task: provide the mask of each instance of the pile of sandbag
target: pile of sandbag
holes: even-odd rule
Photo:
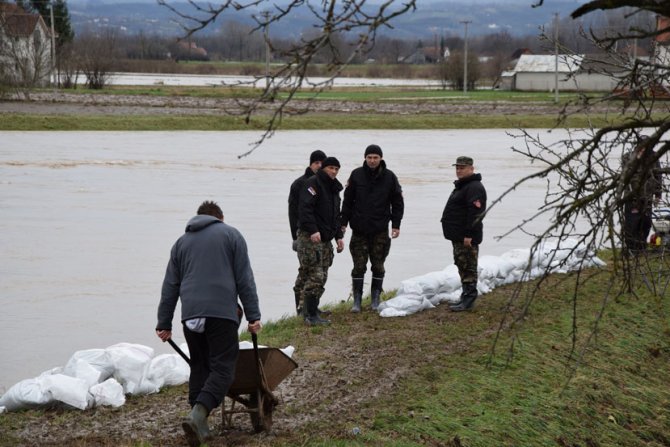
[[[23,380],[11,387],[0,399],[0,412],[34,408],[40,408],[63,405],[83,410],[103,405],[118,407],[124,405],[126,394],[139,395],[157,393],[162,387],[182,384],[188,381],[190,370],[189,366],[183,358],[176,354],[164,354],[154,357],[154,349],[140,344],[120,343],[104,349],[89,349],[75,352],[64,367],[58,367],[47,371],[35,378]],[[254,345],[246,340],[239,343],[240,349],[252,349]],[[294,352],[294,347],[289,346],[280,350],[290,358]],[[187,344],[183,344],[179,346],[182,351],[189,355]]]
[[[188,364],[176,354],[165,354],[154,357],[154,349],[138,344],[120,343],[104,349],[89,349],[75,352],[64,367],[58,367],[47,371],[35,378],[23,380],[11,387],[0,399],[0,407],[4,407],[6,411],[52,406],[64,404],[82,410],[96,406],[107,405],[118,407],[124,404],[126,394],[134,395],[156,393],[164,386],[181,384],[188,380],[190,370]]]
[[[560,245],[550,242],[545,242],[532,251],[528,249],[513,249],[499,256],[484,255],[478,258],[478,282],[477,286],[479,294],[485,294],[501,285],[537,278],[546,272],[555,273],[565,273],[581,268],[606,265],[593,253],[588,251],[585,246],[577,244],[575,240],[565,240]],[[415,277],[402,281],[395,297],[380,304],[379,310],[382,317],[392,317],[405,316],[424,310],[433,308],[443,302],[453,303],[458,301],[461,293],[461,284],[457,267],[451,264],[446,269]]]

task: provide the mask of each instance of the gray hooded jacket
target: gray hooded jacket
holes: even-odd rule
[[[158,309],[158,319],[157,330],[171,330],[176,303],[181,296],[181,321],[202,317],[224,318],[239,322],[237,315],[237,303],[238,295],[243,307],[247,321],[252,322],[261,318],[255,282],[249,259],[245,240],[238,230],[209,215],[198,215],[189,220],[184,234],[173,245],[162,288],[161,298]]]

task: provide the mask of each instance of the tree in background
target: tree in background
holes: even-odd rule
[[[511,230],[533,234],[535,241],[530,252],[531,260],[549,244],[557,244],[564,249],[552,259],[552,265],[530,289],[520,284],[511,298],[506,315],[513,330],[521,326],[549,274],[564,267],[568,255],[584,249],[593,253],[604,248],[611,249],[614,274],[620,281],[612,281],[603,299],[603,313],[608,301],[632,293],[642,284],[660,299],[666,298],[670,281],[670,258],[665,249],[630,252],[625,245],[624,205],[639,195],[653,173],[670,174],[669,165],[656,169],[657,163],[667,159],[670,148],[670,104],[658,96],[659,89],[670,100],[670,66],[668,60],[656,56],[660,50],[667,50],[670,25],[661,21],[652,25],[638,18],[650,13],[670,18],[670,2],[623,0],[613,1],[597,0],[586,2],[571,14],[572,19],[579,19],[602,10],[624,12],[619,16],[624,20],[613,27],[584,29],[582,37],[590,39],[591,44],[607,53],[608,63],[601,72],[618,78],[618,89],[605,97],[584,95],[562,108],[556,127],[566,127],[565,119],[573,113],[597,114],[605,108],[619,112],[617,119],[602,126],[579,130],[567,129],[568,136],[559,141],[547,142],[543,137],[520,130],[517,135],[523,142],[512,150],[525,156],[538,171],[521,179],[493,203],[487,212],[495,209],[495,204],[531,182],[539,179],[547,183],[544,204],[526,216],[520,216],[521,222]],[[575,367],[581,363],[584,354],[594,345],[601,314],[597,316],[587,338],[579,337],[576,325],[578,302],[587,292],[585,285],[592,274],[580,269],[576,275],[572,302],[568,304],[573,307],[573,350],[568,358]],[[650,59],[633,57],[617,48],[627,41],[640,41],[657,39],[655,52]],[[532,231],[533,223],[541,216],[551,222],[539,231]],[[623,160],[638,144],[645,148],[644,155]],[[664,207],[670,206],[666,186]]]
[[[243,156],[253,152],[267,137],[271,136],[280,124],[285,113],[305,113],[309,108],[310,100],[306,107],[298,110],[286,107],[293,99],[298,90],[305,88],[317,95],[332,85],[333,79],[339,75],[345,66],[358,59],[375,45],[380,29],[390,27],[393,19],[416,8],[416,0],[390,0],[375,2],[366,0],[307,2],[300,0],[292,0],[281,4],[265,0],[226,0],[217,5],[191,1],[187,4],[180,4],[166,0],[157,0],[159,4],[168,8],[179,16],[186,38],[214,22],[225,11],[256,11],[251,14],[255,33],[265,36],[288,15],[300,13],[311,19],[313,32],[303,35],[288,48],[276,48],[269,38],[266,42],[271,52],[286,62],[278,67],[274,65],[262,93],[257,100],[248,102],[245,107],[245,112],[247,123],[262,103],[271,102],[275,104],[274,112],[267,122],[267,130],[254,147]],[[322,58],[326,58],[327,80],[311,83],[307,77],[309,68]],[[343,35],[352,39],[343,51]]]
[[[74,33],[71,26],[69,11],[67,5],[66,0],[20,0],[16,2],[28,11],[33,11],[39,13],[42,17],[45,23],[49,26],[51,25],[51,12],[50,5],[53,5],[54,25],[54,29],[56,33],[56,45],[59,50],[65,44],[72,41],[74,37]]]

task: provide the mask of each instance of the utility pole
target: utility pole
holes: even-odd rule
[[[555,96],[554,101],[557,105],[559,101],[559,92],[558,63],[558,40],[559,32],[558,28],[559,22],[558,17],[559,19],[559,13],[555,13],[554,26],[555,55]]]
[[[469,20],[465,20],[460,22],[460,23],[464,24],[464,79],[463,90],[464,94],[467,93],[467,88],[468,78],[467,74],[468,56],[468,24],[473,22]]]
[[[51,31],[51,72],[54,77],[55,81],[55,85],[58,86],[59,84],[59,77],[56,71],[56,57],[55,36],[54,13],[53,6],[53,2],[50,2],[49,7],[50,11]]]
[[[264,32],[265,48],[265,71],[266,85],[266,89],[268,89],[270,85],[270,72],[269,68],[270,62],[270,55],[269,32],[269,22],[270,12],[266,10],[262,13],[265,20]]]

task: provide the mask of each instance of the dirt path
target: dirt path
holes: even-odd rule
[[[254,434],[247,415],[234,417],[234,430],[222,431],[220,411],[216,410],[210,419],[213,431],[218,435],[209,445],[258,446],[272,444],[272,440],[299,444],[301,440],[313,434],[342,437],[358,426],[363,432],[370,427],[376,409],[374,404],[377,398],[396,392],[401,380],[417,373],[426,364],[467,351],[473,339],[492,338],[500,322],[495,303],[483,299],[476,312],[461,314],[450,313],[446,305],[405,318],[382,318],[368,310],[356,316],[346,311],[333,314],[333,327],[312,330],[296,322],[293,344],[296,348],[294,358],[300,366],[281,383],[275,392],[281,401],[274,413],[274,427],[271,433]],[[143,440],[157,446],[183,445],[184,440],[179,421],[187,412],[186,388],[183,386],[157,395],[134,397],[119,409],[101,408],[85,411],[56,410],[24,413],[23,417],[14,416],[16,423],[10,435],[19,439],[22,445],[125,445]],[[466,328],[471,324],[466,321],[486,322],[487,329],[453,339],[447,339],[442,328],[446,325],[461,324]]]

